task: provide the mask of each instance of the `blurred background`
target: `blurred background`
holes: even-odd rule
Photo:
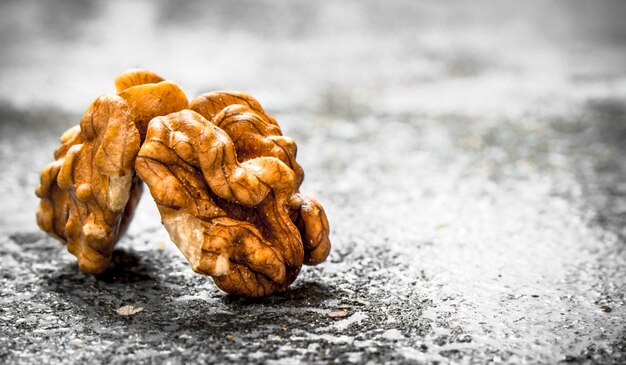
[[[51,158],[61,132],[73,125],[96,96],[114,92],[113,78],[128,68],[144,67],[178,83],[189,97],[217,88],[252,93],[299,144],[299,159],[307,175],[302,190],[322,201],[330,218],[334,248],[328,262],[304,272],[302,282],[314,280],[331,289],[350,288],[370,303],[337,326],[300,342],[292,340],[282,356],[274,351],[280,345],[268,340],[256,361],[275,356],[287,363],[302,361],[422,361],[535,362],[582,361],[619,362],[626,358],[625,258],[626,212],[626,3],[622,1],[339,1],[59,1],[0,1],[0,161],[4,169],[0,177],[0,232],[5,238],[5,269],[23,272],[25,258],[7,248],[43,236],[37,229],[33,216],[38,202],[33,194],[40,170]],[[182,257],[169,242],[152,201],[145,196],[123,247],[153,258],[156,243],[168,242],[166,251],[178,260]],[[295,320],[279,335],[288,338],[319,319],[313,315]],[[140,345],[118,338],[115,345],[132,350]],[[58,260],[66,266],[73,259],[60,251]],[[228,348],[219,348],[216,356],[233,355]],[[215,288],[204,287],[209,294],[220,297]],[[30,265],[42,260],[33,252]],[[29,346],[32,357],[42,348]],[[22,273],[37,278],[36,270]],[[7,287],[18,288],[12,280]]]
[[[276,108],[291,106],[319,110],[337,107],[358,110],[371,108],[398,111],[518,113],[538,108],[559,108],[565,102],[610,96],[623,96],[624,89],[626,28],[623,24],[625,6],[619,1],[531,1],[519,2],[481,1],[478,5],[461,2],[395,1],[292,2],[258,1],[30,1],[2,1],[0,42],[2,49],[0,98],[18,106],[53,105],[72,111],[83,111],[92,97],[112,90],[111,77],[130,67],[146,67],[179,82],[190,95],[217,88],[242,89],[259,95]]]

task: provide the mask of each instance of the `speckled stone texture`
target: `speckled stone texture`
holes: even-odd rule
[[[148,2],[8,1],[0,3],[0,166],[0,363],[169,363],[254,363],[277,364],[320,363],[626,363],[626,348],[626,86],[626,7],[622,2],[448,2],[356,1],[342,2],[186,2],[175,5],[164,1]],[[193,273],[160,224],[155,205],[145,194],[129,231],[115,250],[113,267],[98,279],[78,272],[75,257],[36,228],[34,191],[40,169],[47,163],[62,131],[74,124],[91,101],[100,94],[113,91],[112,79],[125,68],[146,67],[178,82],[189,96],[213,89],[233,89],[252,93],[299,144],[299,160],[307,174],[303,190],[321,200],[329,216],[333,249],[326,263],[305,269],[288,293],[254,301],[226,296],[207,278]],[[126,317],[115,311],[127,304],[144,310]]]

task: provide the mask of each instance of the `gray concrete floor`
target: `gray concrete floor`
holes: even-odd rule
[[[288,2],[149,2],[7,1],[0,3],[0,197],[0,363],[186,363],[193,362],[286,364],[309,363],[626,363],[626,161],[626,5],[616,1],[445,2],[357,1]],[[307,174],[303,191],[320,198],[330,218],[333,249],[326,264],[305,269],[289,293],[255,301],[226,296],[207,278],[193,274],[162,228],[153,202],[145,195],[129,233],[119,244],[113,268],[98,280],[77,271],[75,260],[61,245],[38,230],[34,220],[38,171],[49,161],[61,131],[74,124],[91,101],[100,94],[113,91],[112,78],[125,68],[144,66],[178,82],[190,96],[213,89],[234,89],[253,93],[299,144],[299,159]],[[115,310],[127,304],[144,310],[131,316],[120,316]]]

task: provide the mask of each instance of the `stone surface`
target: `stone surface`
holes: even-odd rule
[[[196,0],[173,6],[163,2],[58,2],[10,1],[0,3],[2,60],[0,64],[0,196],[0,363],[192,363],[479,363],[626,363],[626,159],[626,6],[618,2],[525,2],[516,4],[487,1],[477,3],[383,2],[218,2],[209,7]],[[334,247],[327,263],[305,269],[288,294],[253,301],[226,296],[208,279],[193,273],[161,227],[154,203],[145,195],[129,232],[119,244],[112,269],[98,280],[78,272],[75,260],[59,243],[37,230],[34,217],[38,171],[49,161],[61,131],[74,124],[92,99],[113,89],[112,78],[122,70],[140,65],[178,81],[189,95],[222,87],[251,92],[299,144],[299,159],[307,174],[303,190],[319,198],[329,214]]]

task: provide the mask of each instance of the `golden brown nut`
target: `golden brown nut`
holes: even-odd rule
[[[290,198],[288,206],[292,217],[301,234],[305,252],[304,263],[312,265],[322,262],[328,255],[330,248],[328,221],[321,205],[313,198],[297,193],[304,177],[304,173],[300,165],[296,162],[297,146],[293,139],[283,136],[278,126],[269,123],[257,113],[244,105],[229,105],[216,115],[212,121],[230,136],[235,146],[237,155],[240,161],[266,156],[278,158],[292,169],[296,175],[295,192]]]
[[[309,196],[298,193],[292,195],[288,203],[291,219],[295,224],[299,230],[304,247],[304,264],[309,265],[316,265],[324,261],[327,257],[330,251],[331,246],[329,238],[329,225],[327,217],[321,204],[315,199]]]
[[[189,109],[196,111],[210,121],[221,111],[227,106],[232,105],[242,105],[246,106],[256,113],[268,123],[278,126],[278,125],[274,118],[267,114],[257,100],[249,94],[233,91],[214,91],[212,92],[204,93],[194,98],[190,103]]]
[[[262,156],[239,163],[232,141],[226,133],[195,112],[188,110],[153,119],[150,125],[146,140],[139,153],[136,164],[137,173],[148,186],[159,208],[163,222],[172,239],[182,251],[195,271],[212,276],[219,287],[230,294],[256,297],[284,291],[299,273],[304,254],[299,232],[289,217],[287,203],[294,190],[296,179],[294,172],[278,158]]]
[[[242,161],[265,156],[271,156],[279,159],[290,167],[296,174],[295,194],[291,196],[289,202],[290,216],[300,232],[304,246],[304,263],[308,265],[314,265],[324,261],[330,251],[329,230],[327,218],[322,206],[313,198],[297,193],[304,178],[304,173],[300,165],[296,162],[297,148],[295,141],[288,137],[283,136],[279,127],[275,120],[265,112],[259,103],[251,96],[243,93],[219,91],[200,95],[192,100],[190,106],[204,116],[212,118],[211,122],[219,127],[229,135],[234,143],[238,160]],[[217,112],[219,107],[224,108]]]
[[[55,151],[54,155],[55,161],[45,166],[40,175],[40,183],[35,192],[41,201],[37,211],[37,223],[42,230],[64,242],[66,241],[65,227],[69,213],[69,198],[68,193],[60,188],[57,183],[57,177],[65,158],[66,153],[72,146],[82,143],[83,141],[79,126],[74,126],[66,131],[61,138],[61,144]]]
[[[166,80],[158,75],[150,71],[143,69],[130,69],[121,74],[117,76],[114,82],[116,89],[118,93],[128,88],[144,84],[151,84],[158,83]]]
[[[80,124],[82,143],[73,145],[66,154],[57,176],[58,186],[69,194],[69,205],[67,221],[65,227],[65,237],[70,252],[77,256],[81,271],[97,274],[103,272],[109,265],[113,248],[123,230],[121,223],[127,224],[141,193],[141,184],[134,176],[134,161],[140,146],[140,138],[126,102],[117,96],[102,96],[94,101],[82,118]]]
[[[235,104],[226,107],[214,117],[211,121],[227,133],[231,138],[235,145],[238,158],[242,161],[258,157],[267,156],[276,157],[288,165],[296,174],[296,184],[295,189],[298,190],[304,178],[304,173],[300,165],[296,162],[297,146],[294,140],[288,137],[283,136],[279,127],[276,125],[268,123],[263,116],[255,112],[249,107]]]
[[[164,224],[171,237],[197,272],[211,275],[219,287],[232,294],[246,296],[262,296],[283,291],[295,280],[303,263],[313,265],[325,260],[330,249],[328,222],[322,206],[315,200],[297,192],[305,175],[296,160],[297,147],[293,139],[283,136],[277,123],[253,97],[242,93],[222,91],[204,94],[193,100],[190,107],[200,112],[189,110],[187,98],[177,85],[147,70],[129,70],[115,79],[118,96],[103,96],[94,101],[81,120],[80,125],[63,134],[61,146],[55,151],[55,160],[43,169],[36,193],[41,199],[36,219],[42,229],[68,244],[68,250],[76,255],[82,271],[99,274],[109,266],[113,247],[128,225],[141,195],[142,185],[139,177],[144,179],[157,203]]]
[[[138,130],[143,141],[150,120],[155,117],[165,115],[188,108],[188,101],[182,90],[174,83],[170,81],[163,81],[155,84],[153,83],[141,84],[127,88],[119,92],[119,95],[125,100],[129,107]]]
[[[187,107],[187,98],[178,86],[147,70],[129,70],[116,78],[116,87],[120,92],[120,96],[103,96],[94,101],[82,119],[80,125],[68,130],[62,138],[62,144],[55,153],[55,161],[46,166],[41,173],[41,182],[36,191],[41,200],[37,215],[38,224],[44,231],[68,244],[68,250],[77,256],[81,271],[97,274],[109,267],[112,249],[129,224],[135,207],[141,195],[142,185],[134,172],[134,161],[141,143],[141,132],[145,133],[148,121],[155,116],[181,110]]]

